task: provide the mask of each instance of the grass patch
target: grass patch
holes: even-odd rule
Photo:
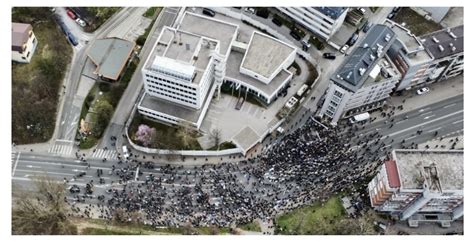
[[[153,26],[159,14],[162,9],[161,7],[156,7],[155,12],[156,12],[155,16],[150,24],[145,30],[144,34],[141,35],[137,38],[136,43],[137,45],[142,46],[144,45],[151,29]],[[147,11],[148,13],[148,10]]]
[[[237,227],[246,231],[261,232],[261,230],[260,225],[256,222],[255,221],[242,225],[237,226]]]
[[[159,7],[149,7],[145,13],[143,15],[144,17],[151,18],[153,17],[155,13],[158,8]]]
[[[81,149],[89,149],[96,145],[98,141],[98,139],[96,137],[92,136],[87,136],[80,142],[79,147]]]
[[[172,126],[157,122],[147,118],[143,116],[137,112],[130,125],[129,130],[129,136],[135,143],[139,143],[133,138],[135,134],[138,129],[139,125],[143,124],[156,129],[156,137],[150,146],[152,148],[160,149],[179,150],[202,150],[197,138],[200,134],[196,131],[193,132],[191,136],[191,140],[188,146],[183,145],[182,139],[179,135],[179,126]]]
[[[325,204],[317,203],[313,205],[300,208],[297,209],[292,212],[285,214],[277,218],[277,224],[276,228],[278,234],[293,235],[291,234],[304,235],[311,235],[315,234],[319,235],[330,234],[336,234],[335,224],[343,218],[345,213],[342,205],[338,197],[332,197]]]
[[[402,7],[399,12],[392,20],[400,24],[407,23],[405,27],[411,31],[411,32],[417,36],[419,36],[437,31],[442,29],[442,26],[437,23],[433,21],[429,21],[410,8],[408,7]]]
[[[17,22],[32,23],[34,33],[36,37],[37,43],[36,49],[29,64],[22,64],[12,63],[12,141],[17,144],[38,143],[49,141],[54,131],[59,97],[59,93],[62,92],[62,83],[67,67],[71,61],[72,53],[72,49],[69,43],[54,21],[48,8],[28,7],[12,8],[12,21]]]
[[[222,150],[231,149],[236,148],[236,146],[233,142],[229,141],[224,141],[226,142],[221,143],[219,149]],[[218,147],[216,146],[214,146],[208,149],[209,150],[215,150],[213,151],[217,150]]]
[[[83,29],[87,32],[92,32],[99,28],[102,24],[103,24],[113,15],[121,9],[121,7],[86,7],[85,9],[87,12],[89,16],[93,16],[92,23],[85,28]]]

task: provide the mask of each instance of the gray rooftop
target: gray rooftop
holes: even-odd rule
[[[95,73],[99,75],[113,80],[117,80],[133,50],[135,44],[129,41],[117,38],[107,38],[105,39],[100,39],[95,41],[87,51],[87,54],[89,57],[97,67]]]
[[[381,70],[375,78],[373,78],[369,75],[363,85],[365,87],[381,81],[391,79],[392,81],[394,77],[398,78],[402,77],[400,73],[393,63],[388,57],[389,56],[385,55],[377,61],[377,65],[379,66]]]
[[[233,79],[239,80],[249,85],[254,87],[269,96],[275,92],[291,74],[287,70],[282,69],[268,85],[254,78],[244,74],[240,73],[239,67],[243,60],[244,54],[236,51],[231,51],[231,52],[227,61],[226,77]]]
[[[464,163],[462,150],[394,150],[394,158],[396,162],[400,178],[401,187],[404,189],[422,189],[421,181],[426,178],[431,191],[436,192],[446,190],[463,190],[463,165]],[[439,183],[432,183],[436,181],[436,172],[439,179]],[[427,172],[431,169],[431,173]]]
[[[420,37],[426,49],[433,55],[435,59],[438,59],[462,52],[463,52],[463,38],[464,34],[463,29],[463,25],[457,27],[438,31],[425,35]]]
[[[256,144],[257,144],[260,138],[260,137],[251,127],[247,126],[246,126],[236,135],[232,138],[232,141],[246,153],[246,152]]]
[[[296,50],[295,48],[287,44],[277,40],[270,36],[254,31],[246,52],[242,63],[242,67],[249,70],[268,78],[277,71],[278,67],[285,61],[292,52]]]
[[[19,52],[23,51],[23,46],[27,41],[29,38],[29,31],[31,31],[33,27],[29,24],[19,23],[12,23],[12,50],[15,51],[19,51]]]
[[[384,56],[388,49],[395,40],[395,33],[387,26],[378,24],[371,28],[364,39],[358,47],[354,50],[352,52],[339,67],[331,78],[332,81],[345,88],[355,93],[360,87],[362,87],[368,75],[379,59]]]
[[[347,8],[348,7],[314,7],[315,9],[329,17],[335,20],[336,19],[340,17],[338,16],[341,16]]]
[[[199,35],[208,37],[220,41],[220,54],[226,55],[228,50],[231,46],[234,34],[238,31],[238,26],[228,23],[212,18],[206,17],[202,15],[194,14],[186,11],[183,18],[177,29],[181,30]]]

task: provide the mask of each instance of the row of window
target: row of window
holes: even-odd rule
[[[171,76],[176,78],[185,80],[189,81],[192,80],[188,77],[184,77],[186,76],[179,75],[175,73],[165,71],[160,69],[156,69],[157,71],[166,75]]]
[[[155,116],[156,116],[172,122],[177,122],[177,120],[176,119],[172,119],[168,117],[158,114],[153,113],[145,110],[139,110],[143,113],[151,114],[152,116],[148,115],[144,115],[146,116],[153,119],[157,119],[156,117],[152,117]]]
[[[178,90],[185,93],[190,94],[195,96],[196,94],[196,92],[192,92],[182,89],[174,87],[175,86],[165,84],[158,82],[150,80],[147,80],[150,82],[157,85],[166,87],[171,89]],[[166,80],[161,80],[164,81]],[[151,84],[150,86],[152,86]]]
[[[175,92],[170,90],[165,89],[152,85],[149,84],[150,87],[166,92],[174,94],[180,96],[185,97],[189,99],[196,100],[196,98],[194,97],[192,97],[178,93]]]
[[[171,95],[157,91],[153,90],[149,90],[150,92],[157,93],[157,94],[172,98],[178,100],[188,103],[195,105],[196,105],[196,102],[192,102],[185,99],[184,99]]]
[[[183,85],[179,83],[174,82],[166,79],[164,79],[157,77],[147,74],[145,74],[146,77],[153,78],[153,79],[162,81],[173,85],[183,87],[187,89],[196,90],[196,88],[185,85]],[[148,80],[152,82],[154,81]]]

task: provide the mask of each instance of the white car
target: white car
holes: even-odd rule
[[[81,27],[85,27],[86,26],[86,22],[83,20],[79,18],[77,18],[76,21]]]
[[[363,8],[361,7],[357,9],[363,14],[364,16],[366,12],[367,11]]]
[[[245,11],[251,14],[255,14],[255,9],[253,8],[245,8]]]
[[[341,53],[344,54],[345,54],[347,50],[349,47],[349,45],[344,45],[340,50]]]
[[[430,91],[430,89],[426,87],[422,87],[424,88],[419,89],[416,91],[418,95],[422,95]]]

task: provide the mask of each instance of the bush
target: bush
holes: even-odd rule
[[[315,46],[318,50],[323,50],[325,47],[324,42],[320,40],[316,37],[315,36],[311,36],[309,40],[309,42]]]
[[[269,17],[270,11],[266,8],[260,8],[256,11],[256,15],[265,19],[267,19]]]

